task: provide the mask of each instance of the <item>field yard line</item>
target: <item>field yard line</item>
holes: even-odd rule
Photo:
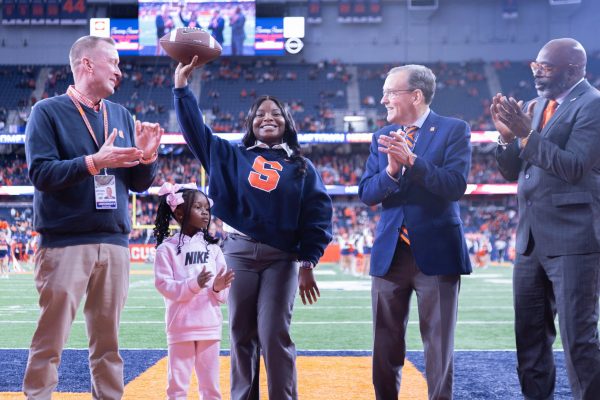
[[[312,311],[327,310],[342,310],[346,309],[359,310],[369,310],[373,307],[369,305],[361,306],[327,306],[313,305],[309,307],[296,308],[295,311],[302,310]],[[0,315],[11,315],[11,313],[18,312],[31,311],[35,312],[39,311],[38,305],[26,307],[27,306],[12,305],[14,306],[0,306]],[[472,306],[467,305],[463,306],[459,306],[459,310],[512,310],[514,306]],[[160,306],[125,306],[125,311],[130,310],[165,310],[164,304]],[[411,309],[417,309],[418,306],[415,301],[411,306]]]
[[[319,301],[324,300],[371,300],[371,296],[365,292],[365,296],[326,296],[321,289],[321,296],[319,297]],[[473,298],[492,299],[495,294],[512,295],[512,292],[507,292],[505,293],[491,293],[487,295],[482,294],[480,295],[462,294],[459,298],[466,301]],[[145,296],[141,296],[129,295],[126,299],[139,299],[141,300],[154,299],[158,298],[155,296],[151,296],[149,297]]]
[[[336,300],[368,300],[370,303],[370,295],[360,296],[336,296],[332,297],[324,295],[322,290],[320,298],[319,296],[319,301]],[[497,293],[492,293],[488,295],[464,295],[464,294],[459,297],[460,301],[467,301],[473,299],[482,299],[497,300],[492,297]],[[128,295],[128,299],[139,299],[144,300],[153,299],[157,299],[156,295],[151,297]],[[506,294],[511,294],[510,292]]]
[[[370,291],[370,281],[319,281],[318,284],[321,291],[333,293],[342,292]],[[486,282],[486,285],[481,285],[482,282],[476,282],[474,281],[465,288],[470,292],[483,291],[503,291],[512,290],[512,286],[493,282]],[[0,281],[0,288],[1,292],[10,291],[16,291],[29,288],[35,292],[35,286],[33,281],[23,281],[9,280],[7,281]],[[154,279],[149,280],[135,281],[130,282],[129,288],[138,291],[150,291],[155,292]]]
[[[331,300],[354,300],[361,299],[359,300],[370,299],[370,295],[366,290],[364,295],[360,296],[329,296],[324,290],[320,290],[321,294],[320,299]],[[466,298],[479,297],[483,296],[488,297],[499,294],[512,294],[512,290],[501,291],[499,290],[490,290],[482,292],[488,295],[479,294],[463,293],[460,294],[460,299]],[[158,292],[151,292],[157,294],[153,296],[143,296],[145,295],[138,296],[134,295],[140,290],[136,289],[135,291],[131,291],[128,296],[128,299],[134,298],[137,299],[160,299]],[[40,297],[36,295],[30,296],[24,295],[17,298],[20,299],[37,299]],[[10,295],[0,295],[0,299],[15,300],[14,296]],[[15,292],[22,292],[22,290],[15,290]]]

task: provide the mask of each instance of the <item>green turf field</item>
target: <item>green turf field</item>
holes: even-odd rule
[[[370,279],[343,275],[336,265],[319,265],[317,279],[321,289],[321,297],[317,304],[305,307],[298,298],[294,310],[292,334],[299,350],[371,350]],[[490,267],[463,278],[460,299],[458,324],[455,337],[456,349],[472,350],[514,349],[511,268],[507,267]],[[163,317],[164,313],[163,299],[154,288],[150,265],[133,265],[134,272],[146,271],[150,274],[132,273],[129,297],[122,317],[121,332],[121,348],[166,348]],[[0,348],[28,348],[38,315],[37,294],[31,274],[13,275],[8,279],[0,279]],[[84,321],[80,310],[75,323],[67,348],[87,348]],[[411,318],[409,322],[408,350],[421,350],[415,299],[413,295]],[[228,326],[224,324],[222,349],[229,349]],[[224,306],[224,317],[226,322],[228,310]]]

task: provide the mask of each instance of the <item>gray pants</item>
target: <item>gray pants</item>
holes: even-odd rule
[[[229,314],[231,349],[231,400],[259,400],[259,377],[260,351],[262,350],[267,372],[269,399],[278,400],[297,399],[296,350],[289,333],[293,306],[298,284],[298,271],[295,262],[295,256],[243,236],[232,234],[224,242],[224,254],[228,267],[234,270],[236,275],[229,292]]]
[[[552,348],[556,335],[554,319],[557,313],[564,352],[566,368],[574,399],[596,400],[600,398],[600,345],[598,334],[600,278],[600,253],[551,257],[538,255],[534,246],[530,255],[518,255],[515,263],[513,284],[515,315],[515,328],[519,379],[525,399],[554,399],[555,376],[556,372]]]
[[[372,277],[372,308],[374,324],[373,371],[373,383],[377,400],[397,400],[400,388],[401,374],[406,352],[405,334],[409,317],[411,295],[415,291],[417,298],[421,336],[424,346],[425,368],[429,399],[452,399],[454,334],[457,316],[458,298],[460,283],[460,275],[442,276],[427,276],[418,269],[409,246],[399,239],[390,270],[384,277]]]

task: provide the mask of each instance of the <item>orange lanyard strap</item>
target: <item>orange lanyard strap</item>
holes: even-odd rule
[[[100,147],[94,132],[88,119],[80,103],[76,98],[76,94],[70,86],[67,91],[67,95],[68,95],[79,112],[93,140],[99,149]],[[107,108],[102,100],[100,106],[103,111],[104,137],[105,142],[108,138],[108,123]]]

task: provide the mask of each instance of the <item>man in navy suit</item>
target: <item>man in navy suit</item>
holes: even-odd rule
[[[554,320],[557,314],[570,384],[574,399],[600,399],[600,345],[598,334],[600,278],[600,93],[585,80],[587,56],[583,45],[571,38],[551,40],[541,49],[531,67],[539,97],[525,105],[501,94],[495,95],[491,108],[492,117],[501,136],[496,154],[500,171],[506,179],[518,182],[519,221],[516,244],[517,255],[513,275],[513,284],[518,373],[522,391],[526,399],[553,399],[555,383],[555,368],[552,348],[556,335]]]
[[[472,271],[457,202],[465,192],[471,157],[470,130],[466,121],[436,115],[429,107],[435,92],[435,76],[429,68],[418,65],[408,65],[390,69],[384,84],[381,102],[387,109],[387,121],[393,124],[382,129],[374,134],[365,172],[359,185],[359,194],[362,201],[371,206],[381,204],[382,211],[372,251],[370,273],[372,277],[372,309],[374,322],[373,381],[377,400],[397,400],[400,387],[401,373],[406,351],[405,338],[412,293],[416,291],[421,334],[424,348],[429,399],[452,399],[454,330],[456,324],[460,276]]]
[[[223,45],[224,39],[223,30],[224,32],[225,22],[224,18],[220,15],[220,11],[216,8],[213,12],[213,15],[209,24],[208,28],[211,32],[212,35],[219,44]]]

